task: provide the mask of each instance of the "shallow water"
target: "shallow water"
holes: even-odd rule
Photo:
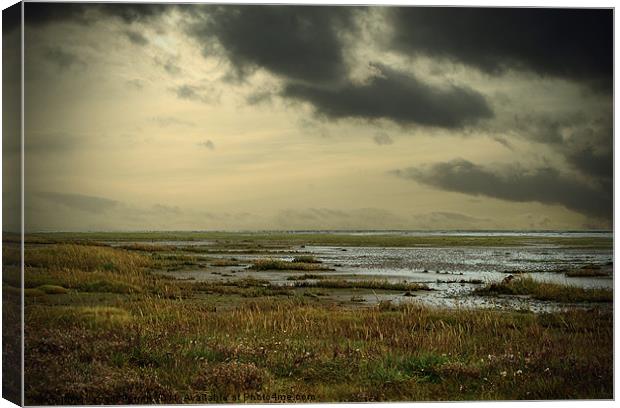
[[[434,291],[416,292],[412,297],[396,292],[367,293],[343,290],[329,291],[328,299],[344,303],[353,303],[351,299],[355,294],[359,306],[371,305],[383,300],[389,300],[395,303],[410,302],[420,302],[428,305],[444,307],[476,307],[540,311],[564,309],[568,307],[584,307],[584,305],[569,305],[538,301],[525,297],[506,296],[502,297],[485,297],[472,295],[473,290],[485,283],[500,281],[514,270],[526,273],[534,279],[588,288],[613,288],[612,269],[613,249],[589,248],[573,248],[554,245],[526,245],[517,247],[354,247],[320,246],[293,247],[290,254],[275,254],[269,257],[290,261],[298,251],[311,254],[335,271],[302,272],[298,271],[256,271],[247,269],[253,259],[263,258],[267,255],[235,253],[209,253],[206,257],[229,259],[233,257],[242,265],[230,267],[213,267],[206,269],[186,269],[167,273],[175,277],[200,281],[223,281],[247,278],[264,279],[275,285],[293,285],[287,277],[315,273],[349,280],[364,279],[379,279],[394,282],[415,282],[427,284]],[[610,277],[567,277],[562,271],[576,269],[588,264],[596,264],[609,273]],[[177,246],[197,244],[174,241]],[[201,241],[200,245],[209,245],[209,241]],[[484,283],[472,283],[475,279]],[[171,245],[171,241],[162,244]]]
[[[306,249],[325,263],[341,265],[337,270],[341,273],[349,273],[361,275],[376,275],[392,280],[396,278],[418,281],[458,279],[479,279],[485,281],[495,281],[503,279],[511,271],[529,272],[532,278],[584,287],[613,287],[612,278],[568,278],[562,273],[556,272],[565,269],[573,269],[589,264],[604,265],[612,261],[612,249],[585,249],[563,248],[553,246],[499,247],[485,248],[487,247],[396,248],[307,246]]]

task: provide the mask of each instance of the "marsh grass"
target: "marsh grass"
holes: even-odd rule
[[[322,263],[322,261],[318,259],[311,255],[299,255],[295,257],[294,257],[292,261],[292,262],[297,263]]]
[[[608,289],[603,289],[595,288],[589,289],[555,283],[543,282],[537,281],[528,276],[521,276],[508,281],[503,281],[499,283],[489,283],[485,287],[476,289],[474,293],[481,295],[528,295],[538,300],[562,302],[568,303],[577,302],[613,302],[613,291]]]
[[[568,277],[606,277],[611,276],[607,272],[599,270],[593,269],[581,269],[577,270],[574,270],[566,272],[565,275]]]
[[[38,295],[27,299],[25,313],[25,345],[26,405],[198,403],[206,393],[241,393],[245,392],[313,394],[315,401],[378,401],[413,400],[613,398],[613,314],[606,309],[576,310],[550,314],[540,314],[485,310],[442,310],[407,304],[349,309],[317,297],[303,296],[290,287],[273,288],[267,281],[248,279],[225,282],[176,281],[152,273],[148,268],[157,268],[159,261],[142,252],[111,248],[54,244],[54,251],[47,247],[27,250],[32,257],[26,272],[27,290]],[[51,295],[40,288],[50,284],[71,290],[64,294]],[[116,291],[109,281],[137,287],[140,291]],[[326,279],[337,288],[357,284]],[[368,286],[384,289],[385,282],[369,281]],[[321,288],[307,285],[303,292],[315,292]],[[5,285],[3,300],[14,295]],[[412,290],[411,286],[390,287],[396,290]],[[105,292],[86,291],[89,286]]]
[[[302,281],[294,283],[296,287],[316,287],[323,288],[346,289],[350,288],[355,289],[366,289],[387,290],[410,291],[424,290],[426,291],[431,290],[427,285],[418,283],[395,282],[391,282],[384,280],[350,280],[352,281],[336,279],[322,279],[316,282],[310,282]]]
[[[158,261],[149,256],[139,253],[108,247],[67,244],[55,244],[47,247],[27,249],[25,256],[26,265],[24,286],[29,289],[37,289],[43,286],[53,285],[85,292],[93,292],[126,294],[139,293],[145,291],[163,296],[180,296],[180,289],[172,282],[148,271],[152,268],[161,266]],[[5,282],[15,280],[17,277],[10,274],[2,277]]]
[[[149,252],[170,252],[177,251],[179,248],[175,246],[169,245],[150,244],[140,243],[132,243],[128,244],[120,245],[117,248],[134,251]]]
[[[586,265],[578,269],[570,270],[564,273],[568,277],[603,277],[610,276],[608,272],[601,269],[601,266],[597,265],[591,265]]]
[[[259,259],[252,261],[251,269],[260,271],[271,270],[286,270],[315,271],[322,271],[334,270],[331,268],[323,266],[315,262],[311,263],[304,262],[286,261],[275,259]]]
[[[330,277],[326,275],[312,274],[304,274],[302,275],[291,276],[287,277],[287,280],[294,281],[312,280],[323,279],[327,279]]]
[[[250,390],[271,393],[293,389],[313,394],[318,401],[345,401],[573,398],[610,398],[612,394],[612,314],[600,311],[574,311],[549,315],[463,310],[444,311],[410,305],[352,310],[322,305],[296,298],[270,298],[243,302],[231,309],[214,311],[202,302],[145,297],[140,300],[95,307],[31,306],[27,314],[27,326],[38,330],[29,332],[26,351],[27,373],[37,388],[26,393],[28,403],[67,403],[75,380],[87,374],[93,385],[82,394],[83,401],[112,402],[103,393],[107,381],[97,382],[103,376],[113,378],[139,370],[144,377],[144,389],[154,388],[162,392],[163,402],[194,402],[202,392],[234,394]],[[136,389],[124,397],[128,401],[138,400],[141,392]],[[176,390],[169,395],[163,390]]]
[[[44,267],[44,268],[65,270],[72,269],[83,271],[112,271],[120,273],[134,273],[138,270],[151,266],[152,262],[151,258],[143,255],[113,248],[98,246],[92,246],[69,244],[57,244],[39,248],[26,249],[24,260],[25,266],[30,267]]]

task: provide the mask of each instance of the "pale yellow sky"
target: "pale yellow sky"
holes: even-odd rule
[[[486,73],[471,65],[426,55],[407,54],[384,45],[394,29],[381,7],[356,17],[357,35],[342,33],[338,37],[344,52],[348,81],[361,87],[393,72],[414,76],[418,81],[446,93],[462,88],[482,97],[493,113],[469,125],[449,127],[381,118],[376,120],[320,114],[318,102],[288,96],[283,90],[293,82],[270,64],[257,64],[239,80],[230,78],[235,62],[216,33],[211,37],[193,35],[189,27],[202,24],[200,14],[170,9],[152,18],[127,21],[91,8],[85,15],[98,17],[86,24],[67,18],[26,25],[26,60],[26,223],[29,230],[256,229],[546,229],[610,228],[611,212],[605,213],[571,201],[571,192],[560,191],[558,201],[532,191],[514,197],[501,185],[497,195],[477,185],[470,192],[438,180],[439,164],[462,160],[477,166],[467,175],[485,168],[491,174],[540,175],[539,169],[553,169],[553,175],[577,184],[576,194],[601,182],[573,166],[570,147],[582,140],[595,141],[594,149],[610,150],[612,136],[590,136],[611,126],[611,96],[605,92],[594,91],[573,78],[533,73],[523,69],[508,69],[500,75]],[[525,178],[516,183],[535,183],[534,178]]]

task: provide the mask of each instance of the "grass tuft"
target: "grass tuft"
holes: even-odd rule
[[[320,265],[316,263],[296,262],[285,261],[276,259],[257,259],[259,260],[254,260],[251,269],[262,271],[267,270],[292,270],[311,271],[330,270],[334,270]]]
[[[562,302],[566,303],[581,302],[613,302],[613,294],[612,290],[606,289],[589,289],[553,283],[537,281],[528,276],[523,276],[509,280],[505,280],[499,283],[491,283],[484,287],[476,289],[473,293],[481,295],[528,295],[538,300]]]
[[[287,280],[292,281],[298,281],[309,280],[316,279],[314,280],[322,279],[326,279],[329,277],[325,275],[311,274],[302,274],[304,275],[291,276],[287,277]]]
[[[311,255],[299,255],[295,257],[294,258],[292,262],[297,263],[321,263],[323,262]]]
[[[364,289],[391,290],[406,291],[427,290],[431,290],[427,285],[419,283],[391,282],[380,280],[355,280],[351,281],[335,279],[323,279],[316,282],[309,282],[303,281],[294,283],[296,287],[314,287],[339,289],[343,288]]]

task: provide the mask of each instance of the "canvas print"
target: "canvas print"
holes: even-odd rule
[[[3,397],[21,405],[277,403],[502,400],[613,399],[613,9],[125,3],[24,3],[3,10]]]

